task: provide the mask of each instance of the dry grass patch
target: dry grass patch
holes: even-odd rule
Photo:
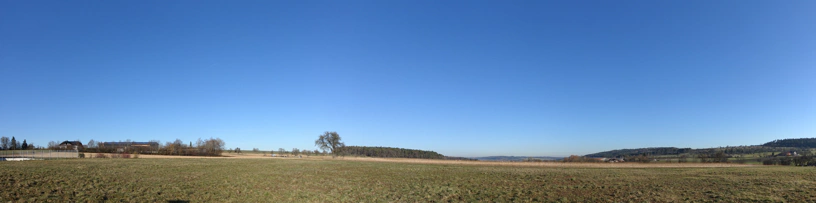
[[[655,168],[651,167],[601,168],[590,165],[572,165],[556,166],[516,165],[444,164],[440,162],[405,163],[406,160],[347,158],[340,160],[313,157],[308,159],[179,158],[175,159],[82,159],[12,162],[0,162],[0,197],[1,201],[60,202],[94,202],[98,201],[161,202],[171,200],[189,200],[195,202],[426,202],[430,201],[487,202],[529,201],[536,202],[664,202],[690,201],[703,202],[720,201],[733,202],[800,201],[816,199],[816,169],[801,167],[751,167]]]

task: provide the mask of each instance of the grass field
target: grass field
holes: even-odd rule
[[[0,200],[41,202],[92,201],[160,202],[172,200],[187,200],[193,202],[398,202],[454,201],[458,202],[491,201],[629,202],[721,201],[736,202],[816,201],[816,167],[780,167],[654,168],[647,164],[627,168],[570,166],[566,167],[392,162],[377,161],[310,159],[81,159],[11,162],[0,162]]]

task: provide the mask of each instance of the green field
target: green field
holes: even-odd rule
[[[493,201],[628,202],[720,201],[745,202],[816,201],[816,168],[804,167],[682,168],[556,168],[517,166],[493,166],[399,163],[335,160],[265,159],[73,159],[67,160],[0,162],[0,200],[42,202],[91,201],[162,202],[172,200],[186,200],[194,202],[401,202],[452,201],[456,202]]]

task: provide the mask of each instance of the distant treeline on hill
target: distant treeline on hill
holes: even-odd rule
[[[649,156],[670,155],[693,154],[713,154],[718,152],[722,152],[726,154],[742,154],[765,153],[796,151],[808,151],[805,149],[816,148],[816,138],[799,138],[797,139],[789,139],[775,140],[761,145],[743,146],[731,146],[711,148],[692,149],[690,148],[663,147],[628,149],[621,149],[601,152],[584,155],[588,157],[604,157],[608,158],[638,156],[643,155]]]
[[[691,148],[662,147],[661,147],[656,147],[652,148],[648,148],[628,149],[622,149],[607,151],[584,155],[590,157],[606,157],[611,158],[625,156],[634,156],[646,154],[649,155],[676,155],[691,152]]]
[[[399,158],[410,158],[433,159],[446,159],[445,156],[433,151],[429,151],[412,149],[408,149],[388,147],[378,147],[356,146],[346,146],[341,149],[343,155],[357,156],[376,157]]]
[[[771,147],[786,147],[807,148],[816,148],[816,138],[798,138],[794,139],[788,139],[776,140],[762,144],[762,146]]]

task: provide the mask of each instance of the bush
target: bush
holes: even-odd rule
[[[777,160],[772,158],[770,159],[766,159],[762,160],[762,164],[765,165],[774,165],[778,164]]]
[[[782,159],[781,159],[779,163],[780,165],[784,165],[788,166],[792,164],[792,159],[788,158],[784,158]]]
[[[109,157],[102,153],[96,153],[94,158],[109,158]]]
[[[83,153],[79,153],[78,156],[79,154],[79,158],[85,158],[85,154]]]

